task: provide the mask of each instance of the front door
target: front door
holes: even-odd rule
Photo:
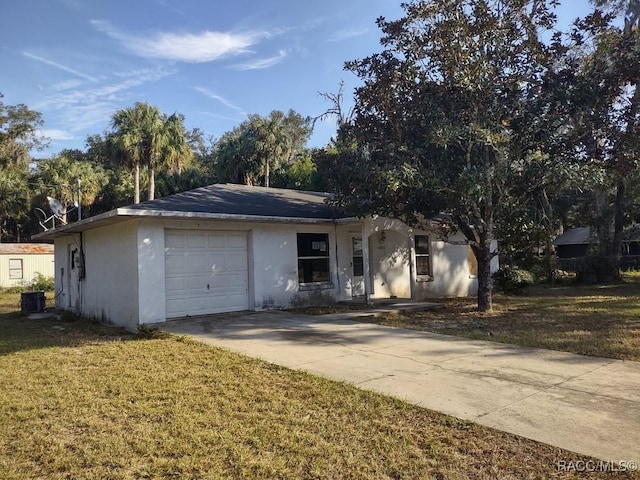
[[[363,246],[361,236],[354,236],[352,239],[352,297],[357,297],[364,296],[365,293],[364,282]]]

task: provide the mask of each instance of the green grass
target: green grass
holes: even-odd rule
[[[478,313],[474,298],[442,299],[445,308],[440,310],[368,317],[364,321],[447,334],[475,339],[481,339],[526,346],[537,347],[595,356],[640,361],[640,275],[628,275],[623,283],[601,286],[535,286],[518,296],[494,295],[494,311],[490,313]]]
[[[0,294],[0,479],[77,479],[358,478],[475,479],[582,478],[586,475],[557,472],[556,462],[586,460],[579,455],[449,417],[370,392],[256,360],[174,336],[145,338],[69,316],[68,321],[52,319],[30,320],[15,312],[15,298]],[[586,478],[613,478],[604,472]]]

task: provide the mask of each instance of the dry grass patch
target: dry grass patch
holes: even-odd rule
[[[345,478],[487,479],[611,478],[611,474],[574,474],[557,471],[556,462],[586,460],[575,454],[442,415],[338,382],[330,381],[176,337],[144,339],[86,321],[29,320],[19,315],[1,313],[0,378],[0,479],[89,479]]]
[[[587,355],[629,360],[640,361],[640,276],[627,277],[626,282],[607,286],[537,286],[518,296],[495,295],[494,300],[494,311],[490,313],[480,313],[476,311],[475,299],[471,298],[441,300],[446,308],[439,310],[369,317],[364,321],[485,340],[564,351]]]

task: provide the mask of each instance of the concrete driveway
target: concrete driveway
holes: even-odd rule
[[[161,330],[180,335],[188,335],[204,342],[295,369],[303,370],[396,397],[421,406],[484,425],[604,460],[640,462],[640,363],[584,356],[554,351],[513,346],[357,322],[340,315],[310,316],[274,311],[241,313],[172,321],[161,325]]]

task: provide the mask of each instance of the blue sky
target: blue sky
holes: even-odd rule
[[[179,0],[4,0],[0,22],[0,90],[5,104],[24,103],[43,114],[44,124],[43,134],[51,139],[49,148],[35,156],[45,156],[65,148],[83,148],[86,136],[107,130],[113,112],[142,100],[156,105],[165,113],[179,112],[185,115],[187,128],[200,127],[205,133],[219,137],[241,122],[251,113],[266,115],[274,109],[285,110],[292,108],[303,115],[319,115],[330,106],[317,92],[336,92],[340,81],[344,79],[346,101],[351,103],[351,93],[359,80],[342,68],[345,61],[364,57],[379,50],[380,32],[374,22],[379,15],[393,20],[403,15],[399,0],[325,0],[318,2],[303,0]],[[310,145],[323,146],[335,132],[335,122],[317,123]],[[588,0],[566,0],[567,6],[559,11],[560,19],[567,21],[587,10]]]

